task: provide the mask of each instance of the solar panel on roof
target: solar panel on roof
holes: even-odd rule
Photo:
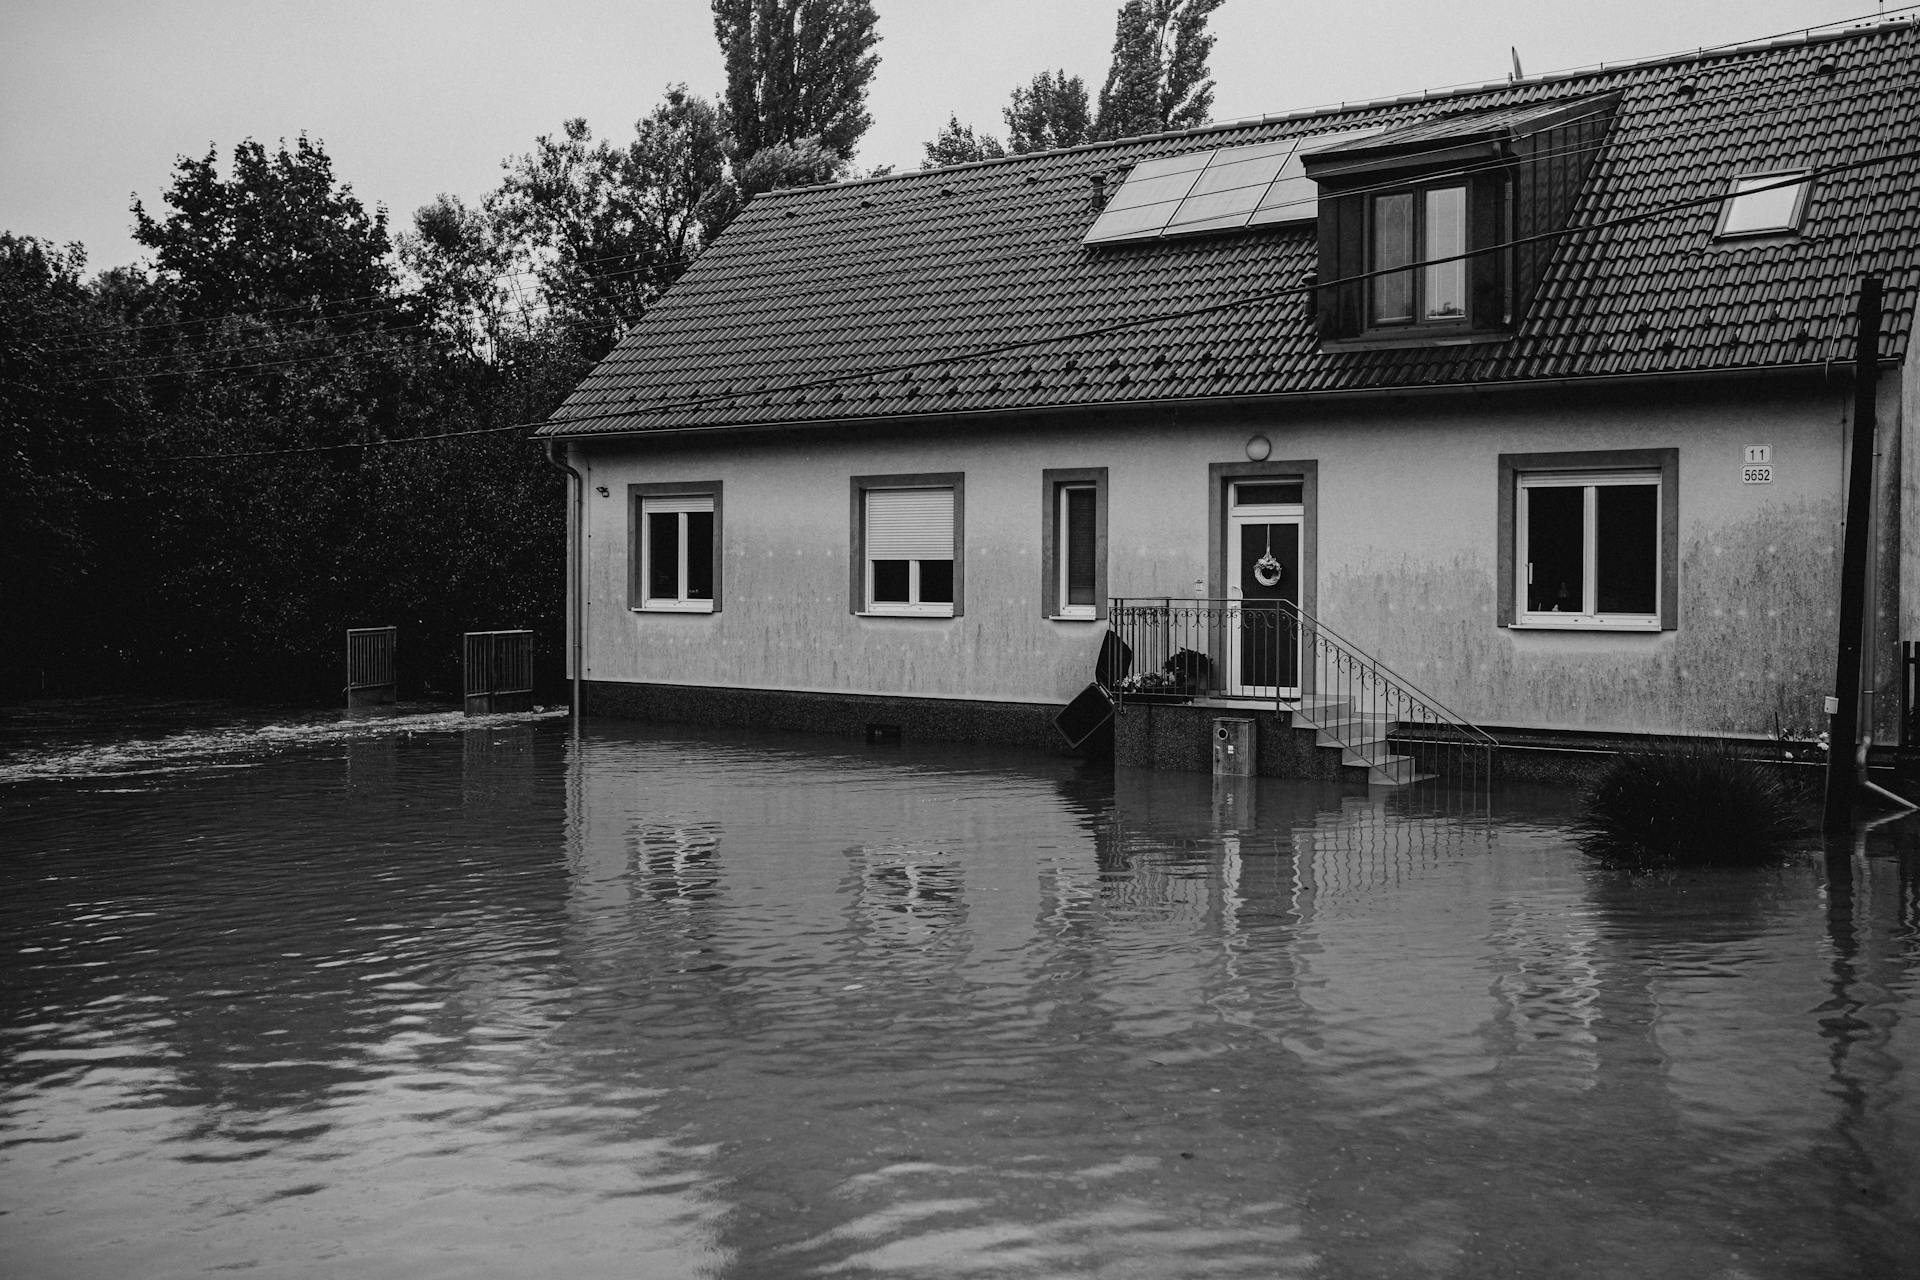
[[[1159,236],[1215,153],[1211,150],[1143,161],[1134,167],[1083,239],[1083,244]]]
[[[1305,175],[1303,157],[1346,144],[1377,136],[1382,130],[1368,129],[1337,132],[1300,139],[1298,147],[1254,209],[1247,225],[1260,226],[1312,220],[1317,216],[1318,186]]]
[[[1163,232],[1172,235],[1243,227],[1270,185],[1292,157],[1298,140],[1288,138],[1282,141],[1218,150],[1178,207]]]
[[[1083,244],[1124,242],[1315,219],[1317,209],[1317,186],[1305,177],[1300,156],[1375,135],[1380,130],[1370,129],[1267,142],[1145,161],[1135,166],[1083,239]]]

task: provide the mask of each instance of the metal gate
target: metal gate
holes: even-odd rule
[[[389,705],[395,702],[394,658],[398,628],[390,627],[349,629],[347,633],[347,707],[351,709],[380,705]]]
[[[467,715],[533,710],[532,647],[533,633],[529,629],[464,633],[464,710]]]

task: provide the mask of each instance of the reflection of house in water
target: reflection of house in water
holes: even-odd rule
[[[964,873],[957,859],[938,850],[909,846],[856,846],[846,851],[852,873],[858,877],[857,912],[866,942],[924,945],[965,920]]]
[[[722,829],[715,823],[692,821],[682,824],[666,824],[639,828],[628,839],[630,873],[638,896],[652,902],[687,907],[716,896],[719,874],[716,858]]]

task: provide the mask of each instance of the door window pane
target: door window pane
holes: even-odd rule
[[[1064,548],[1064,602],[1069,606],[1091,606],[1095,604],[1096,572],[1096,496],[1093,487],[1068,487],[1061,491],[1063,509],[1062,526]]]
[[[647,595],[650,599],[679,599],[680,529],[680,513],[668,511],[648,513],[648,534]]]
[[[1425,192],[1424,258],[1430,260],[1464,253],[1466,248],[1466,193],[1464,187],[1445,187]],[[1426,319],[1461,319],[1466,315],[1465,260],[1433,263],[1424,268],[1424,291],[1423,314]]]
[[[1526,489],[1527,611],[1581,613],[1585,608],[1584,560],[1585,488],[1543,486]]]
[[[954,565],[952,559],[930,560],[919,561],[919,581],[920,589],[917,603],[937,603],[952,604],[954,597]]]
[[[711,511],[694,511],[686,514],[686,599],[710,601],[714,598],[713,583],[714,554],[713,515]]]
[[[872,586],[873,600],[878,603],[910,603],[910,561],[898,559],[873,560]]]
[[[1413,261],[1413,192],[1376,196],[1373,201],[1373,236],[1371,269],[1381,270],[1404,266]],[[1375,323],[1403,323],[1413,319],[1413,275],[1409,270],[1376,277],[1373,281],[1373,319]]]
[[[1610,484],[1595,486],[1595,544],[1596,610],[1602,614],[1652,615],[1657,612],[1658,578],[1658,487],[1652,484]]]

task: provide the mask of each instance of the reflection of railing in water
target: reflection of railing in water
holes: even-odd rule
[[[1296,725],[1315,729],[1320,744],[1340,748],[1344,765],[1365,774],[1369,784],[1398,786],[1437,777],[1452,786],[1484,791],[1490,784],[1495,740],[1289,601],[1162,598],[1115,598],[1110,605],[1110,627],[1127,657],[1109,666],[1107,683],[1116,703],[1190,700],[1199,697],[1248,700],[1291,711]]]

